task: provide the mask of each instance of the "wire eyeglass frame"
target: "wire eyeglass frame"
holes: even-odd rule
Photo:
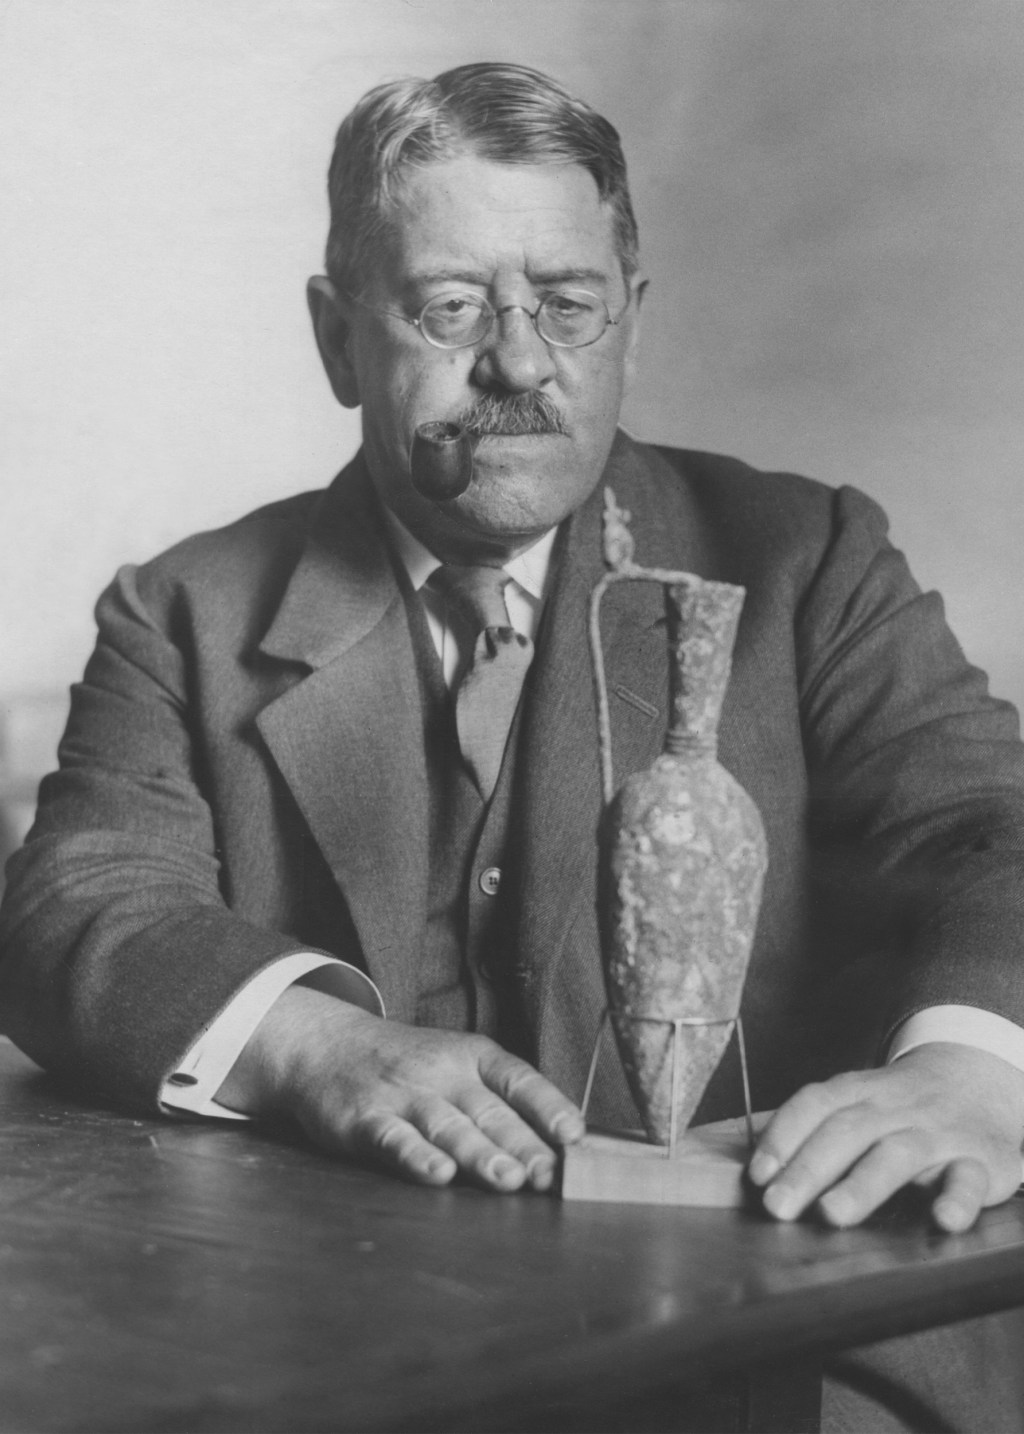
[[[459,292],[437,295],[426,301],[416,318],[397,311],[370,305],[351,292],[347,295],[356,303],[372,312],[397,318],[416,328],[426,343],[444,352],[473,347],[488,337],[496,320],[511,312],[520,311],[528,317],[541,340],[553,347],[571,349],[587,347],[598,341],[609,327],[618,326],[628,306],[628,302],[616,317],[612,317],[604,300],[589,290],[569,289],[553,292],[542,299],[535,310],[531,311],[523,305],[506,305],[497,310],[485,299],[470,293]],[[604,315],[600,328],[593,336],[571,341],[551,336],[542,326],[545,317],[549,317],[552,311],[549,307],[561,300],[586,299],[591,305],[596,319]],[[426,326],[431,313],[439,313],[442,306],[455,300],[467,302],[480,313],[472,336],[448,343],[431,334]]]

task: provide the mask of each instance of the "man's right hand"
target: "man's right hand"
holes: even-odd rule
[[[389,1022],[324,993],[294,986],[285,991],[260,1023],[217,1093],[219,1103],[248,1114],[285,1113],[294,1117],[315,1142],[327,1150],[371,1158],[420,1183],[446,1185],[459,1173],[495,1191],[510,1192],[525,1186],[547,1191],[554,1179],[557,1148],[577,1141],[585,1130],[580,1110],[538,1072],[485,1037]]]

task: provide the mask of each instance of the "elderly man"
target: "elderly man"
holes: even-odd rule
[[[6,1029],[38,1061],[136,1106],[232,1116],[288,1113],[326,1150],[371,1158],[432,1185],[463,1175],[498,1191],[551,1187],[558,1149],[583,1132],[577,1107],[602,1003],[594,902],[594,836],[600,798],[591,687],[583,636],[586,594],[600,573],[599,511],[604,483],[631,512],[640,560],[744,585],[747,592],[719,754],[761,807],[771,861],[744,1005],[756,1102],[777,1108],[750,1166],[771,1215],[791,1220],[814,1204],[833,1225],[857,1223],[910,1181],[929,1186],[935,1222],[956,1231],[1017,1188],[1024,1117],[1024,912],[1024,763],[1012,711],[992,699],[944,626],[938,599],[920,595],[869,499],[786,475],[762,476],[729,459],[640,446],[616,427],[636,356],[643,285],[623,159],[613,127],[545,77],[517,66],[477,65],[372,90],[342,124],[331,169],[328,274],[308,286],[316,339],[337,400],[362,409],[363,449],[326,491],[286,500],[120,574],[98,603],[99,636],[30,840],[11,866],[0,969]],[[616,594],[607,633],[619,776],[649,762],[660,746],[665,654],[655,597],[633,586]],[[426,496],[409,479],[415,430],[437,419],[462,422],[476,443],[472,484],[450,500]],[[604,1052],[592,1112],[601,1123],[637,1123],[617,1057]],[[734,1072],[713,1079],[699,1118],[736,1112]]]

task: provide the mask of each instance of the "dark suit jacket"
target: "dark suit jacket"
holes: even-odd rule
[[[160,1082],[248,976],[283,953],[313,946],[342,956],[372,974],[394,1019],[412,1019],[427,889],[427,799],[417,681],[407,620],[362,462],[357,457],[326,492],[290,498],[120,574],[98,603],[99,642],[74,699],[58,772],[44,780],[37,826],[11,867],[3,918],[0,993],[5,1028],[33,1057],[135,1103],[153,1106]],[[604,478],[631,514],[638,561],[744,585],[747,594],[720,731],[719,756],[760,805],[771,861],[744,1003],[756,1104],[774,1105],[804,1080],[871,1057],[887,1029],[922,1005],[974,1003],[1024,1024],[1024,769],[1013,710],[992,700],[944,625],[939,598],[920,595],[868,498],[787,475],[760,475],[729,459],[643,447],[619,435]],[[585,637],[585,602],[601,570],[601,485],[560,534],[556,572],[524,701],[505,907],[539,1067],[578,1099],[603,999],[594,907],[595,835],[601,800],[592,683]],[[649,763],[661,748],[667,663],[659,589],[623,583],[607,598],[604,631],[618,777]],[[606,1052],[593,1114],[612,1121],[631,1117],[616,1057]],[[702,1118],[736,1108],[739,1090],[727,1060],[710,1088]]]

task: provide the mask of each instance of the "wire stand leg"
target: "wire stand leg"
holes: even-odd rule
[[[752,1155],[755,1144],[755,1135],[753,1123],[749,1075],[742,1019],[738,1014],[735,1023],[735,1027],[740,1058],[744,1103],[744,1111],[748,1148]]]
[[[679,1049],[682,1022],[675,1018],[672,1022],[673,1029],[672,1042],[672,1065],[670,1122],[669,1141],[667,1151],[667,1158],[671,1159],[675,1151],[677,1140],[680,1070]]]
[[[581,1112],[585,1120],[589,1105],[596,1074],[602,1039],[610,1014],[609,1007],[605,1006],[602,1012],[596,1036],[581,1106]]]

